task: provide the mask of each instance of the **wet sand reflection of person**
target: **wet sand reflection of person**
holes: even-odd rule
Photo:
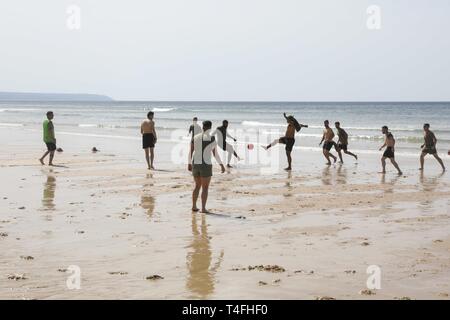
[[[437,188],[439,186],[439,182],[440,178],[445,174],[443,173],[442,173],[436,176],[429,177],[425,177],[424,174],[423,169],[420,173],[419,180],[422,188],[421,188],[423,193],[432,192],[434,192]],[[419,203],[419,204],[422,208],[423,211],[431,212],[433,209],[434,200],[424,200]]]
[[[149,218],[151,218],[153,215],[154,210],[155,206],[155,199],[153,196],[149,195],[143,193],[141,196],[141,202],[140,204],[141,206],[145,211]]]
[[[47,179],[44,185],[42,201],[42,205],[44,210],[52,211],[55,210],[55,206],[54,202],[55,196],[56,182],[56,178],[53,174],[53,170],[49,170],[51,171],[47,174]]]
[[[215,274],[223,259],[224,252],[222,251],[216,263],[211,268],[212,258],[212,253],[210,243],[210,239],[207,232],[207,224],[205,214],[201,215],[201,222],[200,231],[197,225],[197,213],[192,213],[192,232],[193,236],[191,244],[189,246],[190,250],[187,255],[187,266],[189,272],[186,285],[188,289],[192,294],[194,298],[206,298],[214,292],[214,288]]]

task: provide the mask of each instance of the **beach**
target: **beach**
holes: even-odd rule
[[[418,171],[420,149],[410,146],[396,157],[404,175],[398,176],[389,163],[387,175],[379,174],[381,152],[371,150],[361,153],[358,162],[347,156],[343,165],[326,166],[319,148],[312,148],[307,145],[312,138],[301,137],[293,153],[294,160],[292,173],[283,172],[285,162],[283,146],[275,146],[272,151],[280,160],[274,170],[263,170],[266,165],[243,162],[223,175],[215,165],[208,206],[214,214],[191,213],[192,177],[186,169],[184,153],[174,161],[174,154],[187,149],[188,141],[185,137],[171,139],[170,129],[162,133],[156,147],[155,172],[146,169],[139,133],[125,135],[109,132],[72,131],[58,127],[58,114],[55,109],[56,138],[65,152],[55,154],[55,167],[41,166],[37,160],[45,149],[39,124],[0,126],[0,167],[2,179],[0,186],[0,251],[0,299],[343,299],[449,299],[450,289],[450,187],[448,173],[442,174],[439,166],[431,156],[427,157],[423,174]],[[367,268],[377,266],[381,272],[380,289],[367,289]],[[66,284],[73,266],[80,270],[80,289],[74,289]],[[242,143],[235,147],[248,160],[265,151],[257,145],[251,152]],[[445,166],[450,167],[450,157],[442,153]],[[89,150],[95,146],[101,151],[95,154]]]

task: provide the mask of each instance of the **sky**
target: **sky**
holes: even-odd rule
[[[130,0],[125,1],[109,0],[15,0],[0,2],[0,91],[76,93],[93,93],[109,95],[117,100],[295,101],[450,101],[450,0],[372,0]],[[380,29],[368,29],[367,20],[379,22]],[[373,4],[380,9],[379,16],[366,11]],[[80,9],[79,20],[76,12],[67,10],[73,6]]]

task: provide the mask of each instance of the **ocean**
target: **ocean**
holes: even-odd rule
[[[450,147],[450,103],[398,102],[393,103],[321,102],[0,102],[0,127],[12,127],[40,131],[42,122],[48,109],[54,111],[56,134],[60,134],[117,139],[140,139],[140,122],[145,118],[147,111],[154,111],[156,124],[160,141],[169,140],[189,139],[187,132],[193,117],[197,116],[201,120],[212,120],[214,126],[219,126],[224,118],[229,121],[230,133],[236,137],[241,144],[253,143],[258,144],[265,144],[270,140],[284,134],[286,123],[283,117],[283,112],[294,115],[299,122],[310,125],[297,135],[295,149],[306,149],[320,152],[319,144],[323,128],[323,121],[328,119],[334,128],[334,121],[340,121],[341,125],[349,134],[349,149],[364,153],[378,153],[378,148],[384,142],[380,127],[387,124],[397,141],[396,150],[403,155],[418,156],[420,146],[423,142],[423,134],[422,127],[424,123],[431,123],[431,129],[437,136],[439,153],[446,154]]]

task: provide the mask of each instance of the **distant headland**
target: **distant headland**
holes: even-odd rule
[[[100,102],[105,101],[105,102],[115,100],[105,95],[91,94],[79,94],[57,93],[40,93],[18,92],[0,92],[0,101],[96,101]]]

